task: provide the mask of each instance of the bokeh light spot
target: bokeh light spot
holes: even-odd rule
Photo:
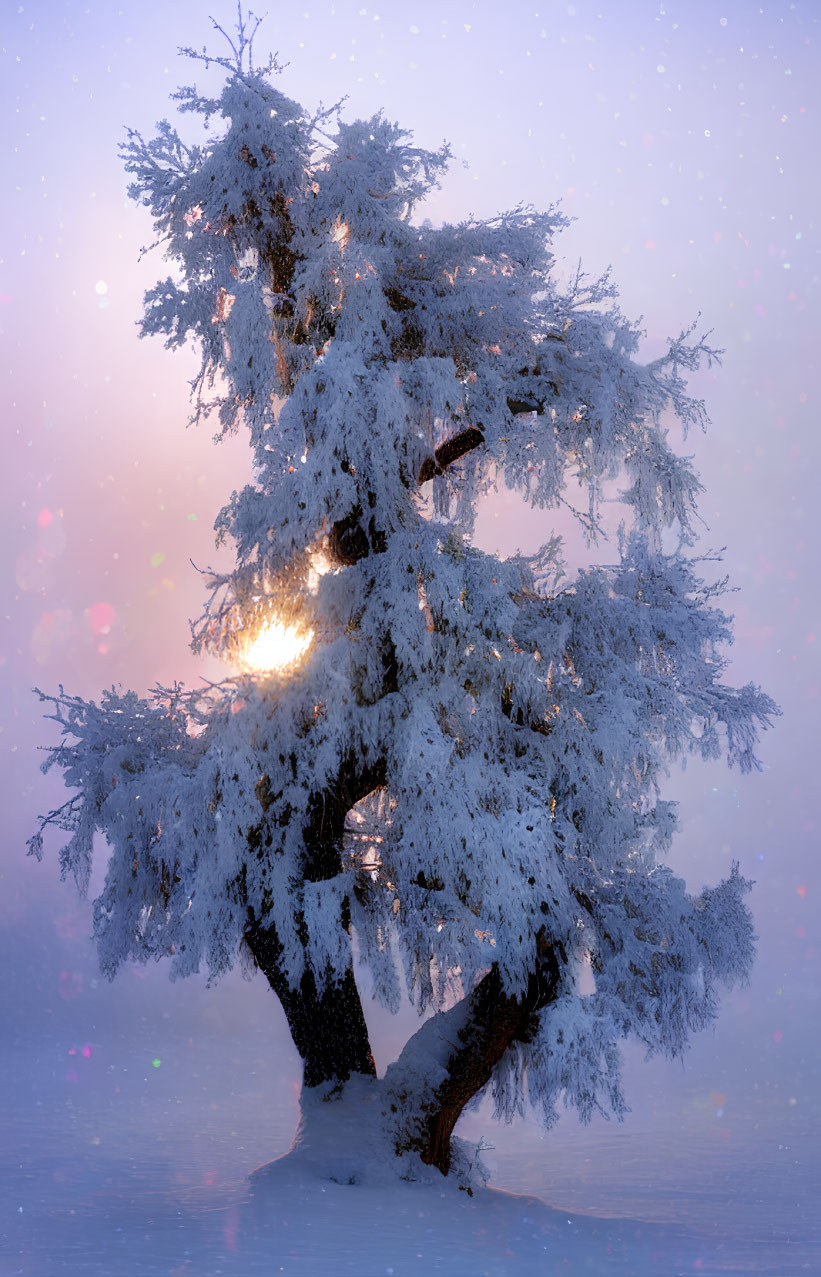
[[[109,634],[114,623],[116,615],[114,607],[109,602],[97,602],[86,610],[86,615],[89,626],[94,635],[104,635]]]

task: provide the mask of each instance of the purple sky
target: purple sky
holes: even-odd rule
[[[761,682],[785,714],[761,745],[767,771],[750,779],[699,764],[671,778],[670,795],[682,798],[682,829],[671,859],[693,890],[723,875],[734,857],[757,883],[753,898],[762,950],[751,991],[733,996],[709,1048],[731,1075],[743,1057],[771,1081],[776,1104],[819,1102],[810,1065],[818,1050],[819,897],[816,755],[821,695],[818,526],[818,394],[819,10],[813,3],[683,0],[679,2],[471,3],[305,3],[272,7],[257,40],[289,62],[280,87],[309,106],[347,96],[348,118],[384,109],[430,148],[449,138],[458,161],[424,213],[434,221],[559,200],[576,221],[557,244],[561,270],[613,268],[627,314],[644,316],[646,358],[698,315],[726,354],[723,367],[693,380],[715,422],[707,437],[688,440],[703,476],[704,549],[726,546],[726,569],[738,587],[732,680]],[[220,673],[188,652],[188,618],[197,615],[204,591],[189,563],[216,565],[211,525],[219,506],[248,475],[242,438],[213,448],[208,429],[185,430],[191,357],[136,338],[142,295],[164,268],[159,253],[137,261],[152,232],[145,213],[129,206],[116,150],[126,124],[146,131],[171,110],[168,92],[206,74],[175,55],[178,44],[220,46],[206,14],[231,22],[231,4],[157,0],[9,0],[0,18],[0,99],[3,109],[0,268],[3,584],[0,672],[5,829],[1,859],[7,984],[0,1001],[12,1030],[33,1037],[51,1022],[88,1036],[91,1023],[118,1025],[167,1009],[196,1035],[221,1024],[238,1033],[260,993],[232,979],[212,992],[196,981],[172,988],[153,970],[144,981],[128,972],[112,988],[96,983],[88,912],[59,881],[53,851],[41,867],[22,856],[37,813],[61,800],[58,779],[39,776],[34,746],[53,737],[29,688],[36,684],[91,696],[113,682],[135,687]],[[507,552],[544,541],[544,525],[503,496],[488,508],[480,543]]]

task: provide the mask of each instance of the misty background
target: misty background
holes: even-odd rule
[[[750,899],[761,941],[751,986],[724,997],[719,1023],[674,1065],[626,1051],[626,1092],[634,1110],[622,1127],[567,1118],[545,1136],[533,1118],[497,1129],[485,1108],[468,1119],[469,1132],[495,1143],[495,1182],[572,1210],[665,1221],[745,1244],[791,1245],[797,1264],[820,1254],[821,1144],[817,746],[821,693],[818,512],[819,8],[812,3],[683,0],[672,2],[425,0],[407,5],[304,2],[271,6],[257,38],[257,61],[274,49],[287,65],[278,87],[310,108],[342,99],[345,119],[384,110],[430,149],[449,139],[456,157],[442,187],[418,214],[436,223],[557,201],[577,221],[555,241],[559,272],[612,270],[626,314],[644,319],[643,361],[695,318],[725,352],[722,367],[697,374],[689,384],[707,403],[713,428],[686,441],[704,483],[702,552],[726,547],[723,567],[739,591],[725,600],[736,621],[728,682],[759,682],[784,711],[759,748],[764,770],[749,777],[695,761],[671,774],[666,795],[680,800],[681,828],[669,860],[693,892],[725,875],[734,859],[756,884]],[[32,687],[94,697],[107,685],[135,688],[224,676],[225,669],[188,651],[188,620],[199,615],[205,592],[198,568],[228,562],[213,546],[213,517],[251,471],[244,437],[213,445],[209,426],[186,429],[195,357],[137,337],[142,294],[165,270],[160,250],[138,260],[153,234],[147,212],[131,206],[117,152],[126,125],[150,134],[157,119],[175,114],[167,95],[182,83],[217,86],[220,75],[176,56],[180,44],[226,52],[207,15],[230,27],[236,9],[226,0],[6,1],[0,13],[3,184],[0,188],[0,380],[2,579],[0,669],[2,810],[0,968],[0,1180],[7,1185],[0,1242],[23,1247],[29,1199],[66,1224],[70,1200],[122,1191],[123,1178],[161,1196],[224,1185],[286,1149],[296,1120],[300,1066],[277,1002],[261,977],[245,982],[237,970],[211,990],[200,977],[170,985],[164,966],[125,969],[110,985],[97,972],[89,907],[60,879],[54,840],[40,866],[24,854],[38,814],[64,801],[58,775],[41,776],[37,747],[55,739]],[[554,522],[503,491],[487,502],[476,541],[488,551],[535,550]],[[415,1022],[366,1005],[380,1070],[396,1053]],[[105,868],[101,846],[91,895]]]

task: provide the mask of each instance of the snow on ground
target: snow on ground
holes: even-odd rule
[[[611,1277],[742,1277],[804,1277],[821,1273],[821,1235],[818,1230],[819,1146],[815,1113],[775,1103],[772,1086],[729,1098],[727,1114],[717,1121],[703,1082],[674,1090],[678,1075],[645,1065],[633,1112],[624,1127],[580,1128],[574,1121],[543,1135],[531,1121],[496,1127],[486,1110],[466,1115],[464,1137],[491,1141],[491,1181],[523,1192],[476,1188],[472,1197],[432,1171],[429,1184],[401,1182],[383,1161],[372,1120],[340,1105],[321,1127],[308,1121],[299,1150],[267,1162],[289,1146],[298,1115],[292,1063],[271,1033],[257,1039],[220,1034],[161,1038],[156,1024],[121,1035],[43,1040],[0,1052],[0,1277],[388,1277],[484,1277]],[[351,1175],[369,1165],[364,1183],[338,1183]],[[657,1073],[664,1088],[642,1105]]]
[[[292,1172],[285,1158],[254,1177],[254,1197],[237,1211],[235,1240],[260,1267],[246,1269],[238,1251],[223,1271],[237,1277],[244,1272],[277,1272],[275,1257],[279,1256],[279,1271],[306,1274],[358,1273],[365,1277],[392,1274],[396,1277],[420,1277],[428,1271],[462,1277],[507,1277],[523,1274],[673,1273],[671,1240],[659,1227],[592,1220],[555,1211],[537,1198],[484,1188],[470,1197],[452,1183],[348,1186],[320,1182],[298,1169]],[[688,1271],[687,1262],[692,1245],[681,1245],[681,1271]],[[689,1272],[698,1255],[689,1259]]]
[[[468,1194],[451,1175],[446,1180],[433,1171],[429,1182],[402,1182],[378,1153],[378,1142],[342,1121],[326,1134],[345,1139],[327,1165],[323,1140],[310,1141],[234,1182],[222,1180],[198,1193],[179,1192],[192,1167],[133,1164],[131,1181],[119,1174],[72,1175],[72,1166],[44,1157],[34,1173],[20,1166],[29,1191],[6,1191],[0,1214],[0,1277],[277,1277],[281,1273],[297,1277],[423,1277],[432,1272],[454,1277],[686,1277],[725,1277],[729,1274],[757,1274],[761,1277],[796,1277],[819,1270],[789,1247],[739,1247],[737,1239],[698,1236],[656,1223],[589,1216],[555,1209],[537,1197],[485,1186]],[[338,1183],[375,1151],[364,1183]]]
[[[601,1274],[629,1277],[723,1276],[728,1273],[755,1273],[781,1277],[796,1270],[786,1267],[736,1265],[719,1247],[676,1235],[660,1226],[631,1221],[594,1219],[553,1210],[538,1198],[485,1188],[470,1197],[452,1184],[344,1185],[320,1179],[287,1156],[256,1173],[239,1200],[212,1206],[208,1212],[192,1218],[151,1197],[119,1203],[119,1210],[64,1221],[48,1236],[40,1229],[21,1250],[0,1251],[1,1277],[210,1277],[276,1277],[281,1273],[301,1277],[420,1277],[433,1272],[455,1277],[596,1277]]]

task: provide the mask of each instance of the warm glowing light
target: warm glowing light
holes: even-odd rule
[[[333,563],[321,546],[316,546],[311,550],[309,555],[308,588],[311,594],[316,594],[319,586],[319,579],[327,573],[333,570]],[[306,460],[305,455],[301,460]]]
[[[249,672],[280,672],[286,670],[298,662],[309,648],[313,638],[313,631],[294,625],[288,625],[279,620],[274,619],[265,623],[254,637],[247,644],[242,654],[242,663]]]
[[[332,241],[338,244],[343,255],[349,238],[350,232],[349,225],[340,219],[335,223],[331,237]]]

